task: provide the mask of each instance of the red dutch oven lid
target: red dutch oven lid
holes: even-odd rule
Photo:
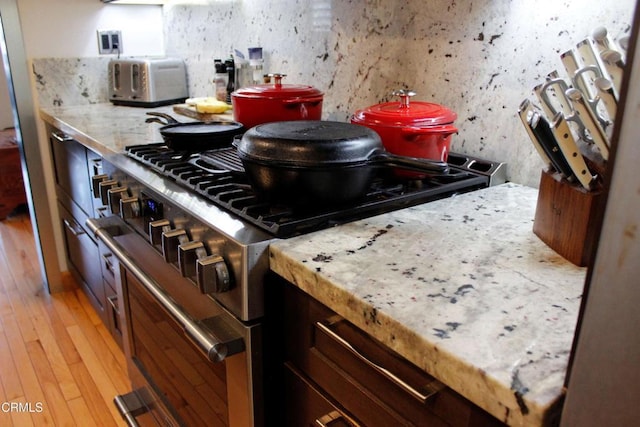
[[[251,86],[242,88],[232,93],[232,96],[243,98],[275,99],[308,98],[319,98],[321,100],[323,93],[312,86],[306,85],[282,84],[282,78],[287,76],[284,74],[270,74],[274,79],[275,83]]]
[[[400,102],[391,102],[378,104],[355,112],[351,121],[362,125],[372,125],[394,127],[419,127],[421,128],[451,124],[457,119],[457,114],[449,109],[439,104],[416,101],[410,102],[409,99],[417,93],[410,90],[398,90],[393,92],[393,95],[400,96]]]

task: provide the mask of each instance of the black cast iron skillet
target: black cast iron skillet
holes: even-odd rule
[[[159,129],[164,141],[169,148],[181,152],[196,152],[219,148],[227,147],[231,145],[234,137],[245,131],[243,125],[237,122],[229,121],[222,121],[204,122],[198,121],[181,123],[168,114],[156,112],[147,112],[146,114],[152,117],[146,119],[146,123],[156,122],[164,125]]]
[[[356,124],[327,121],[289,121],[263,124],[251,128],[235,143],[249,181],[255,192],[263,198],[292,205],[343,204],[353,201],[365,195],[377,173],[384,168],[401,168],[425,173],[431,176],[448,174],[448,163],[393,155],[384,149],[379,135],[369,128]]]

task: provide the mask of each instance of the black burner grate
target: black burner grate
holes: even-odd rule
[[[408,180],[400,181],[394,178],[379,177],[375,180],[366,196],[354,203],[347,206],[316,207],[311,211],[268,203],[256,196],[246,178],[242,165],[234,147],[192,154],[175,153],[162,144],[127,146],[127,154],[162,175],[170,178],[184,187],[199,194],[216,205],[228,210],[277,237],[289,237],[399,209],[482,188],[489,186],[489,177],[450,164],[450,174],[421,180]]]

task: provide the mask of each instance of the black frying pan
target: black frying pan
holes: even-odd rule
[[[168,147],[174,150],[182,152],[196,152],[231,146],[234,136],[241,134],[244,130],[243,125],[237,122],[229,121],[222,121],[204,122],[198,121],[181,123],[168,114],[156,112],[146,112],[147,115],[154,116],[144,120],[148,123],[155,122],[165,125],[160,128],[160,132],[164,140]]]
[[[350,123],[323,121],[289,121],[269,123],[256,126],[247,131],[237,143],[238,155],[242,162],[250,183],[258,195],[268,199],[293,205],[326,204],[340,204],[350,202],[365,195],[377,173],[382,169],[393,167],[422,172],[432,176],[448,174],[448,163],[393,155],[384,150],[379,134],[367,127]]]

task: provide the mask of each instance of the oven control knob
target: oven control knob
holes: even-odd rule
[[[180,244],[187,243],[189,240],[185,229],[174,229],[172,230],[164,231],[162,234],[162,253],[166,262],[169,263],[178,263],[178,248]]]
[[[140,217],[141,213],[140,203],[138,198],[134,196],[130,196],[124,197],[120,200],[120,217],[123,219],[127,219],[136,218]]]
[[[203,243],[199,241],[193,241],[178,245],[178,263],[179,269],[183,277],[196,277],[196,263],[198,259],[203,258],[207,256],[206,250]]]
[[[120,201],[125,197],[129,196],[128,189],[127,187],[113,187],[107,190],[108,206],[109,209],[112,214],[116,215],[120,214]]]
[[[118,182],[116,180],[110,179],[112,180],[104,180],[99,182],[98,185],[100,198],[103,205],[108,206],[108,190],[110,189],[118,186]]]
[[[231,276],[228,268],[223,258],[218,255],[211,255],[203,258],[200,258],[196,261],[197,283],[201,293],[205,294],[220,293],[230,290],[232,286]]]
[[[94,175],[91,177],[92,187],[92,191],[95,199],[100,197],[100,189],[99,185],[100,183],[109,179],[108,175],[104,174],[100,174],[98,175]]]
[[[162,232],[170,230],[170,222],[166,219],[161,219],[155,221],[149,222],[149,237],[150,243],[154,246],[162,246]]]

